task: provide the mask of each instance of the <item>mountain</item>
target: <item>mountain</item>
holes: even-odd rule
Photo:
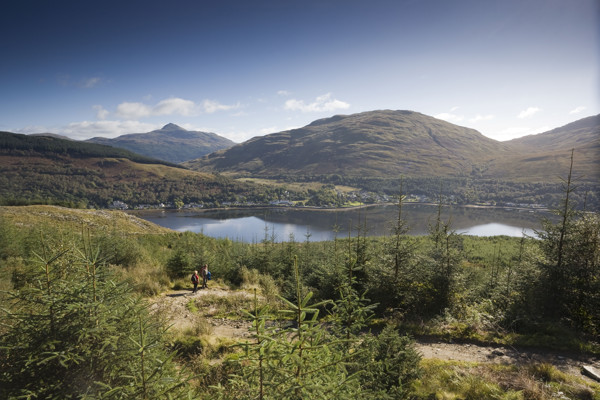
[[[136,153],[163,160],[175,163],[179,163],[201,157],[212,152],[233,146],[235,143],[228,139],[213,133],[202,132],[198,131],[189,131],[173,123],[169,123],[161,129],[145,133],[136,133],[123,135],[112,139],[99,137],[95,137],[87,140],[89,142],[103,144],[127,149]]]
[[[524,182],[545,182],[568,173],[571,147],[576,149],[575,172],[591,181],[598,178],[600,170],[598,116],[584,119],[546,133],[507,142],[500,142],[486,137],[475,130],[455,125],[417,112],[382,110],[349,115],[340,115],[316,121],[302,128],[257,137],[238,145],[183,164],[191,169],[232,174],[238,176],[272,177],[286,175],[318,176],[335,174],[347,177],[391,178],[401,175],[412,177],[466,177],[480,179],[499,179]]]
[[[579,150],[583,150],[591,145],[597,150],[600,145],[600,114],[584,118],[544,133],[526,136],[505,142],[510,145],[515,146],[527,151],[539,152],[540,151],[561,151],[573,149]]]
[[[250,184],[237,182],[224,177],[188,170],[177,165],[133,153],[128,150],[99,144],[69,140],[48,136],[35,136],[0,132],[0,204],[8,205],[21,204],[53,204],[100,207],[105,208],[117,199],[130,205],[167,203],[179,200],[186,203],[222,201],[241,196],[251,199],[264,193]]]
[[[254,138],[233,147],[184,164],[192,169],[256,176],[274,176],[284,174],[320,175],[333,174],[356,176],[392,176],[401,174],[413,176],[470,176],[477,166],[488,161],[490,154],[501,156],[510,152],[510,147],[484,136],[475,130],[459,126],[415,112],[382,110],[349,115],[341,115],[319,120],[301,128]]]
[[[577,177],[579,181],[600,181],[600,115],[584,118],[547,132],[514,139],[505,143],[513,149],[512,156],[497,160],[489,165],[496,176],[511,176],[519,172],[529,178],[547,179],[559,176],[565,177],[569,169],[571,150],[574,150],[573,175]]]

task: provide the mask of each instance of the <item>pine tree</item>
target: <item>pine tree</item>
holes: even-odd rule
[[[600,331],[600,263],[600,219],[597,214],[577,212],[571,200],[572,194],[575,190],[573,172],[574,152],[572,150],[569,174],[563,185],[564,198],[560,208],[554,211],[558,218],[558,223],[547,219],[542,220],[543,229],[537,232],[545,258],[541,265],[544,280],[543,284],[544,292],[550,295],[545,297],[543,313],[548,316],[565,319],[576,328],[597,335]]]
[[[340,341],[330,335],[319,320],[319,308],[329,302],[311,303],[312,291],[303,296],[299,277],[297,259],[294,263],[296,283],[296,298],[295,303],[281,297],[286,307],[278,312],[279,317],[289,321],[290,325],[281,329],[266,329],[265,324],[268,313],[266,309],[255,306],[253,316],[253,342],[243,344],[244,352],[239,358],[240,374],[232,376],[228,386],[219,389],[221,398],[294,400],[307,399],[346,399],[355,398],[358,388],[356,376],[347,374],[345,364],[352,357],[341,350]]]
[[[0,398],[42,398],[46,399],[95,398],[117,399],[124,398],[183,398],[186,394],[184,376],[177,372],[162,343],[164,327],[150,315],[144,301],[133,294],[128,283],[117,281],[99,257],[100,251],[86,242],[83,250],[60,243],[55,247],[42,242],[37,260],[28,267],[27,281],[20,289],[10,292],[7,306],[3,311],[3,334],[0,339]]]
[[[432,306],[434,312],[440,312],[451,305],[451,296],[455,282],[456,273],[461,260],[462,241],[460,237],[452,227],[452,222],[450,217],[446,222],[442,220],[441,213],[443,205],[441,194],[438,204],[438,209],[435,224],[429,224],[429,237],[432,244],[429,254],[430,259],[429,264],[431,283],[434,289]]]

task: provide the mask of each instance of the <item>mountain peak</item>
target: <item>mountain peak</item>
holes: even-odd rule
[[[173,131],[178,130],[180,131],[185,129],[177,125],[172,123],[168,123],[168,124],[164,126],[161,130],[164,131]]]

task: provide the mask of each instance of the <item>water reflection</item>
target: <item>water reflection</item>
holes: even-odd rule
[[[312,241],[332,240],[336,235],[340,237],[355,236],[360,225],[363,234],[380,236],[390,234],[397,218],[398,210],[396,206],[388,205],[360,209],[344,210],[264,209],[217,210],[199,211],[137,211],[135,215],[167,228],[179,231],[190,231],[205,234],[212,237],[226,238],[247,242],[259,242],[265,239],[272,239],[279,242],[289,240],[304,241],[307,237]],[[451,222],[451,228],[458,233],[480,236],[490,236],[503,235],[519,237],[525,235],[534,236],[534,229],[540,229],[540,213],[515,210],[484,208],[456,207],[444,207],[442,211],[442,220]],[[428,226],[436,221],[438,207],[425,205],[409,205],[403,206],[402,215],[410,227],[410,235],[423,235],[428,233]]]
[[[535,232],[533,228],[528,228],[508,225],[499,223],[490,223],[486,224],[478,225],[469,228],[465,230],[457,230],[457,233],[461,233],[476,236],[497,236],[501,235],[517,237],[522,237],[523,235],[530,236],[535,236]]]

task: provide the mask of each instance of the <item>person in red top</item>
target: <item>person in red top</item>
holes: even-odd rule
[[[204,265],[201,269],[201,274],[203,282],[202,288],[207,288],[208,272],[208,266],[209,265],[205,264]]]
[[[194,273],[191,278],[191,280],[193,284],[193,292],[194,294],[197,290],[197,287],[199,282],[199,278],[198,271],[194,271]]]

